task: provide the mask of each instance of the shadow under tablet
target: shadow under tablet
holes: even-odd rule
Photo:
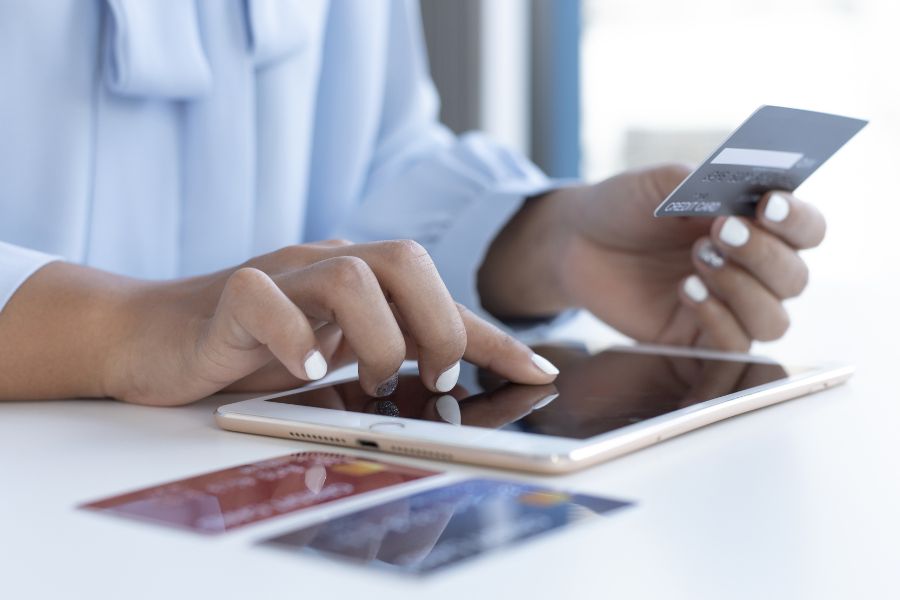
[[[427,574],[497,548],[501,548],[561,527],[629,506],[630,502],[579,494],[571,494],[541,487],[497,480],[475,479],[452,484],[381,504],[265,540],[263,544],[309,555],[320,555],[398,572],[412,574]]]

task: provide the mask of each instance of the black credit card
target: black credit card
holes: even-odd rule
[[[679,216],[754,215],[756,205],[766,192],[777,189],[792,192],[842,146],[866,125],[867,121],[837,115],[773,106],[763,106],[755,112],[660,204],[654,212],[655,217]]]

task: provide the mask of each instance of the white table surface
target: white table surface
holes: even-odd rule
[[[257,547],[254,542],[304,521],[289,516],[217,537],[204,537],[77,510],[77,504],[160,482],[297,451],[332,448],[299,442],[220,431],[213,422],[213,408],[234,398],[211,398],[188,407],[173,409],[147,408],[97,400],[0,404],[0,598],[408,598],[412,599],[531,598],[900,598],[900,452],[897,342],[900,293],[857,285],[812,286],[807,295],[793,304],[794,327],[784,340],[760,349],[780,359],[849,361],[858,364],[858,374],[845,386],[738,417],[593,468],[563,477],[520,476],[554,486],[637,501],[637,507],[497,552],[427,578],[415,579]],[[392,461],[468,474],[511,475],[503,472],[383,455]]]

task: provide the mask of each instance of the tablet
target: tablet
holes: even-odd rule
[[[458,386],[445,395],[431,392],[420,383],[414,362],[404,364],[396,391],[385,399],[368,397],[354,378],[324,383],[222,406],[215,412],[218,425],[228,430],[367,449],[431,459],[462,462],[545,473],[564,473],[601,462],[724,419],[843,383],[854,373],[851,366],[785,366],[764,358],[749,355],[653,346],[626,346],[591,352],[577,345],[547,345],[534,348],[561,369],[553,385],[515,385],[470,365],[464,365]]]

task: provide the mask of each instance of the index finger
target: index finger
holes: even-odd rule
[[[421,246],[407,241],[392,241],[341,248],[340,252],[357,256],[369,264],[396,309],[397,321],[402,324],[414,342],[422,380],[431,391],[447,392],[455,386],[459,373],[459,361],[461,357],[518,383],[543,384],[553,380],[558,372],[552,364],[532,352],[527,346],[455,303],[430,258]]]
[[[467,346],[463,357],[470,362],[487,369],[513,382],[528,384],[547,384],[555,379],[559,371],[552,363],[542,356],[534,352],[525,344],[480,318],[462,305],[456,304],[467,332]]]
[[[821,212],[811,204],[800,200],[788,192],[782,191],[773,191],[766,194],[756,207],[756,216],[760,226],[772,232],[797,249],[808,249],[818,246],[824,238],[826,230],[826,221]]]

